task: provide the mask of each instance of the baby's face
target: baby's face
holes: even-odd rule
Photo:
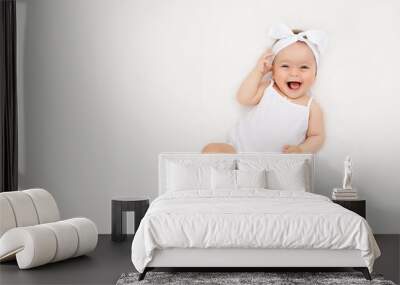
[[[307,94],[315,80],[316,74],[316,64],[314,56],[310,48],[303,42],[295,42],[280,51],[276,56],[273,63],[272,72],[272,76],[280,91],[290,98],[295,99]]]

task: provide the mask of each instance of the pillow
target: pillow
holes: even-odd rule
[[[267,183],[267,188],[274,190],[308,191],[311,191],[311,181],[309,181],[310,173],[309,160],[283,159],[272,159],[266,160],[248,159],[238,160],[238,166],[239,170],[243,170],[266,169]]]
[[[305,166],[304,164],[296,168],[293,168],[284,170],[280,169],[273,169],[267,172],[268,189],[277,190],[281,190],[304,191],[309,191],[308,189],[305,172]]]
[[[237,178],[237,188],[267,188],[267,178],[266,173],[267,173],[265,169],[261,169],[263,170],[236,170]]]
[[[178,164],[173,162],[169,162],[168,168],[167,181],[167,191],[180,191],[194,189],[210,189],[210,183],[211,179],[210,174],[210,166],[199,166]]]
[[[211,168],[219,169],[234,169],[236,163],[234,160],[218,159],[211,160],[209,159],[177,159],[175,160],[168,160],[166,165],[167,169],[166,174],[166,191],[180,191],[196,189],[204,189],[211,190]]]
[[[236,170],[230,169],[217,169],[213,167],[211,170],[211,189],[215,190],[220,189],[232,189],[236,190]]]
[[[243,188],[266,188],[266,173],[265,169],[261,170],[239,170],[223,169],[219,169],[211,168],[211,188],[214,190],[222,189],[226,189],[237,190]]]

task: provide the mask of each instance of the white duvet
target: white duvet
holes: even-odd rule
[[[332,202],[327,197],[306,192],[269,190],[263,189],[242,189],[238,191],[222,191],[214,192],[205,190],[181,191],[167,193],[160,196],[152,202],[135,235],[132,245],[132,261],[136,269],[141,273],[152,258],[154,249],[173,248],[274,248],[359,249],[367,267],[371,273],[374,261],[381,254],[368,223],[360,216]]]

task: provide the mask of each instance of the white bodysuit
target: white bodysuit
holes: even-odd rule
[[[264,94],[259,103],[242,118],[238,122],[228,133],[228,142],[234,146],[237,152],[282,152],[283,145],[298,145],[304,142],[308,128],[309,112],[312,97],[306,106],[296,104],[279,94],[277,90],[273,87],[274,83],[272,79],[270,85],[265,89]]]

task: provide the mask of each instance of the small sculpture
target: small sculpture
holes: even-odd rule
[[[352,179],[352,161],[350,156],[348,155],[345,160],[344,163],[344,172],[343,185],[342,189],[352,190],[352,185],[351,187]]]

